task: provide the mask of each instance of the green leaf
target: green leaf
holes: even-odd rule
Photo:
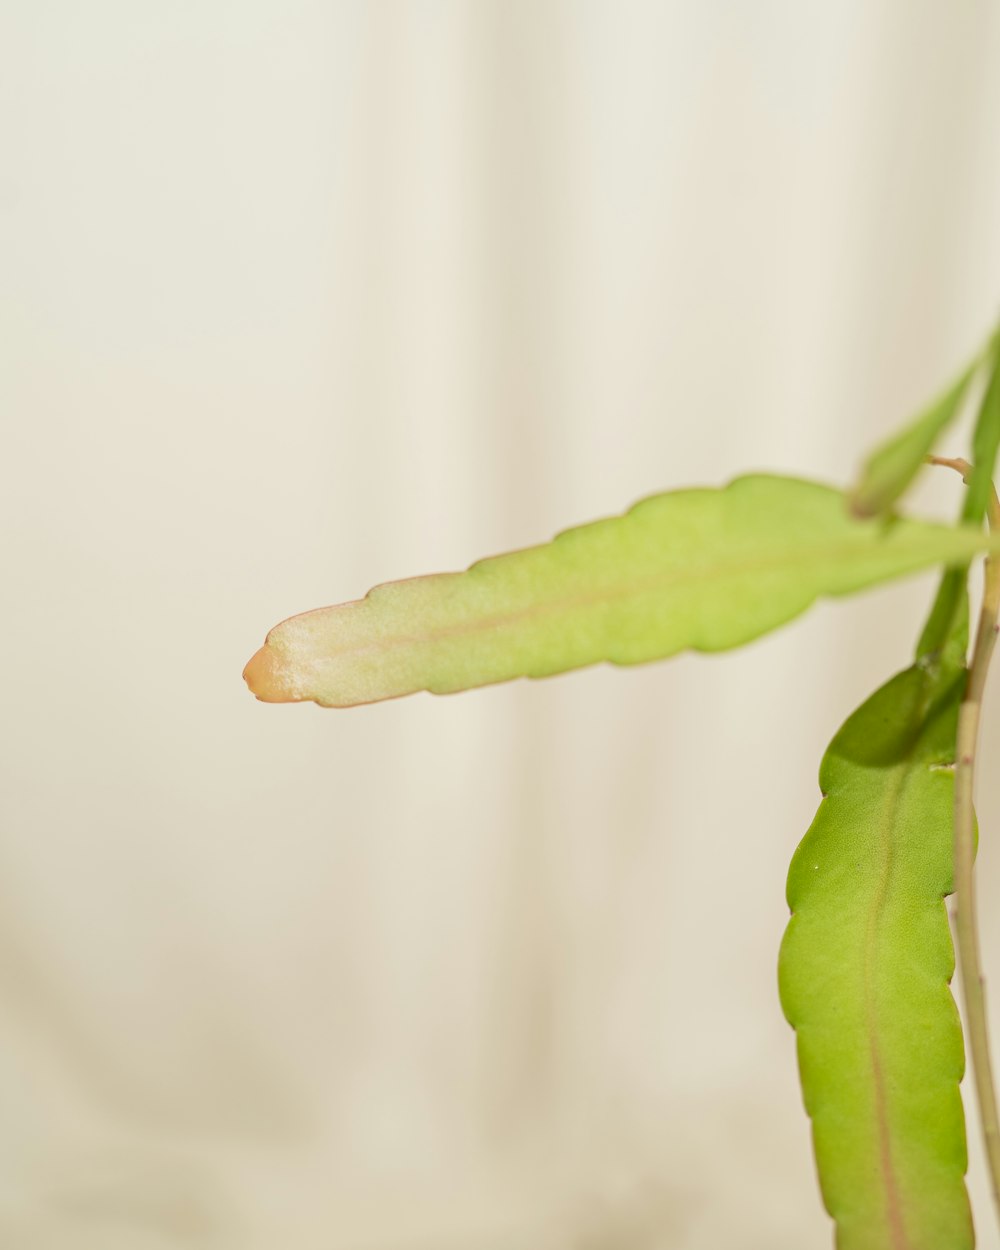
[[[779,986],[783,1011],[795,1029],[804,1102],[811,1121],[823,1202],[837,1225],[837,1250],[968,1250],[975,1244],[964,1178],[967,1163],[963,1109],[959,1089],[965,1059],[959,1016],[948,987],[955,966],[944,896],[952,891],[953,773],[957,714],[966,678],[959,647],[946,647],[940,663],[919,663],[893,678],[852,715],[831,743],[821,766],[822,805],[791,863],[787,894],[792,914],[779,959]]]
[[[1000,442],[1000,358],[994,365],[992,374],[981,404],[973,436],[972,455],[972,472],[969,477],[962,518],[969,522],[981,522],[986,510]]]
[[[944,430],[957,417],[969,386],[981,363],[981,355],[967,367],[956,381],[925,410],[914,422],[879,446],[870,456],[863,468],[860,480],[851,497],[851,508],[858,517],[872,517],[886,514],[907,488]]]
[[[963,565],[946,569],[942,576],[932,608],[918,643],[917,656],[934,660],[947,647],[956,649],[963,658],[967,649],[969,636],[969,609],[967,588],[968,576],[968,567]]]
[[[364,600],[302,614],[275,627],[243,673],[256,697],[269,702],[312,700],[326,706],[350,706],[424,690],[446,693],[523,676],[541,677],[605,661],[626,665],[663,658],[688,648],[712,652],[740,645],[794,618],[820,596],[845,594],[936,564],[964,564],[978,551],[1000,547],[977,527],[960,528],[913,520],[861,521],[849,517],[841,491],[798,479],[761,475],[739,478],[725,488],[686,490],[650,497],[622,516],[568,530],[548,544],[480,561],[464,573],[429,576],[377,586]]]

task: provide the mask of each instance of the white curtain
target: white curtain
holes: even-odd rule
[[[338,712],[256,705],[240,682],[240,668],[276,620],[399,576],[452,568],[627,506],[643,494],[766,468],[846,483],[864,451],[934,391],[982,340],[1000,304],[1000,8],[986,0],[670,0],[666,2],[227,0],[9,0],[0,13],[0,245],[2,257],[0,524],[5,657],[0,742],[0,1241],[14,1250],[799,1250],[829,1246],[775,973],[786,865],[817,804],[816,765],[840,720],[909,658],[932,577],[830,605],[742,652]],[[999,691],[993,691],[980,802],[985,959],[1000,1004]],[[973,1109],[971,1183],[984,1246],[996,1248]],[[924,484],[917,501],[948,516],[959,486],[943,477]]]

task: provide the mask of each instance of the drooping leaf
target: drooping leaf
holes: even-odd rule
[[[715,651],[738,646],[794,618],[820,596],[841,595],[936,564],[961,564],[1000,541],[972,527],[960,528],[913,520],[862,521],[849,517],[842,492],[813,482],[756,474],[738,479],[722,489],[683,490],[648,498],[622,516],[567,530],[548,544],[480,561],[464,573],[435,575],[376,586],[365,599],[301,614],[276,626],[243,673],[256,697],[268,702],[313,701],[326,706],[350,706],[424,690],[447,693],[524,676],[541,677],[605,661],[626,665],[667,657],[685,649]]]
[[[958,1086],[965,1067],[960,1017],[948,987],[954,970],[954,955],[943,896],[952,891],[953,772],[957,715],[966,679],[960,608],[958,631],[940,650],[936,662],[920,661],[888,682],[851,716],[830,745],[820,769],[823,803],[792,861],[786,894],[792,914],[779,959],[779,986],[783,1011],[796,1032],[800,1074],[825,1207],[836,1222],[838,1250],[969,1250],[975,1243],[964,1179],[967,1159],[963,1108]]]
[[[981,403],[973,435],[972,454],[972,472],[968,479],[963,515],[963,519],[969,522],[981,522],[986,512],[1000,441],[1000,359],[998,357]]]
[[[879,446],[869,457],[862,470],[860,479],[851,497],[851,508],[858,517],[873,517],[886,514],[906,490],[945,429],[958,415],[970,384],[981,363],[982,357],[977,357],[948,388],[929,405],[911,424]]]

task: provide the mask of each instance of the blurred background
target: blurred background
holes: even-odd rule
[[[241,684],[240,669],[278,619],[408,574],[451,569],[626,507],[641,495],[766,467],[845,484],[865,450],[931,395],[982,341],[1000,302],[1000,7],[986,0],[670,0],[666,2],[235,0],[9,0],[0,6],[0,231],[2,235],[0,549],[5,667],[0,721],[0,1240],[12,1250],[817,1250],[829,1246],[775,973],[787,861],[816,810],[819,755],[844,716],[909,659],[933,576],[828,605],[745,651],[351,710],[259,706]],[[987,715],[980,801],[985,958],[1000,1030],[1000,688]],[[971,1188],[984,1246],[997,1247],[972,1106]],[[927,512],[952,515],[960,486],[944,472],[917,492]]]

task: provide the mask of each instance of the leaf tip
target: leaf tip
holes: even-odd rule
[[[879,500],[874,497],[860,486],[848,496],[848,509],[851,516],[858,520],[868,520],[878,515],[882,510]]]
[[[242,676],[252,694],[261,702],[276,703],[301,701],[302,696],[296,690],[289,671],[275,650],[267,642],[257,651],[244,668]]]

